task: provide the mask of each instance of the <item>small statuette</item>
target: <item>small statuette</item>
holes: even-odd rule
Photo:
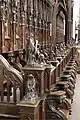
[[[44,55],[40,53],[39,49],[38,48],[38,42],[37,37],[35,41],[34,42],[34,37],[32,33],[29,38],[29,40],[27,44],[26,45],[26,61],[27,59],[26,63],[27,62],[26,66],[29,67],[39,67],[39,68],[44,66],[44,62],[46,64],[45,60],[44,59]]]
[[[38,100],[38,94],[36,90],[36,82],[34,76],[31,74],[29,74],[28,77],[26,90],[26,94],[20,103],[22,103],[26,104],[24,103],[29,104],[35,104]]]

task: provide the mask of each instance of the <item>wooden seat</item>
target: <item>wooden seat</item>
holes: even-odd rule
[[[50,92],[50,96],[51,95],[58,97],[57,96],[59,97],[65,95],[65,92],[63,91],[53,91],[55,92]]]
[[[56,88],[59,89],[63,90],[69,87],[68,81],[60,81],[56,83]]]
[[[49,95],[52,100],[54,100],[58,105],[62,100],[63,102],[64,97],[65,99],[65,93],[67,92],[60,90],[58,91],[50,92],[50,95]]]
[[[66,81],[65,80],[67,81],[68,80],[69,82],[71,75],[67,74],[69,75],[64,74],[66,75],[62,74],[62,77],[61,75],[60,80]]]

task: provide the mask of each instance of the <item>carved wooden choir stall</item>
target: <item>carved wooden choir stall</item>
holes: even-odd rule
[[[77,59],[77,49],[73,46],[74,42],[71,41],[72,23],[73,11],[72,0],[68,1],[64,0],[0,0],[0,120],[68,120],[68,116],[71,115],[71,103],[73,102],[73,98],[76,80]]]

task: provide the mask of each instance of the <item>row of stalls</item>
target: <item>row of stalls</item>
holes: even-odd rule
[[[71,115],[71,103],[73,102],[73,98],[76,80],[77,58],[77,52],[76,47],[74,47],[75,42],[72,38],[73,14],[73,1],[71,0],[14,0],[1,0],[0,3],[0,80],[0,120],[8,120],[6,119],[14,120],[51,120],[68,120],[68,115]]]
[[[10,64],[1,54],[0,57],[0,64],[1,62],[0,69],[0,75],[1,79],[0,84],[1,89],[0,94],[0,108],[1,106],[0,113],[0,119],[18,119],[25,120],[28,118],[30,118],[34,120],[45,120],[50,119],[55,120],[68,120],[69,116],[70,116],[72,111],[71,106],[74,100],[73,99],[74,92],[76,81],[76,77],[78,61],[77,62],[78,55],[77,51],[75,47],[71,47],[73,48],[68,49],[66,53],[63,58],[59,58],[58,57],[59,61],[49,61],[49,63],[45,64],[38,64],[33,67],[27,64],[23,67],[19,64],[13,63],[15,64]]]

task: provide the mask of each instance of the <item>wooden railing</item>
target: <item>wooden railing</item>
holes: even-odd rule
[[[1,97],[0,102],[0,114],[1,114],[0,116],[6,116],[6,114],[10,115],[14,115],[13,114],[17,117],[16,118],[20,119],[20,116],[19,111],[21,114],[21,118],[24,118],[23,115],[25,111],[26,109],[27,110],[29,106],[25,106],[25,109],[23,109],[24,107],[24,103],[21,107],[20,104],[15,105],[17,104],[15,103],[19,103],[22,99],[25,94],[25,90],[23,94],[23,89],[26,85],[22,84],[24,83],[24,79],[22,79],[27,77],[24,76],[23,78],[23,75],[26,75],[29,73],[28,72],[27,70],[27,74],[26,73],[26,68],[25,70],[25,74],[23,74],[23,72],[22,68],[21,68],[17,70],[17,67],[16,69],[10,65],[8,61],[1,55],[0,56],[0,99]],[[73,50],[76,53],[74,48],[70,48],[72,49],[69,49],[66,56],[54,67],[47,71],[46,72],[46,68],[45,70],[46,74],[42,74],[42,75],[41,79],[40,77],[39,80],[40,81],[41,81],[40,78],[44,84],[43,89],[44,87],[44,94],[48,92],[49,93],[50,91],[54,91],[54,88],[57,81],[59,81],[59,79],[66,66],[71,58],[73,58]],[[41,112],[44,108],[45,110],[45,101],[46,96],[45,96],[40,99],[40,101],[36,104],[40,106],[35,107],[31,106],[30,107],[29,111],[28,111],[29,112],[31,112],[27,114],[27,113],[28,112],[26,111],[25,116],[26,119],[27,117],[28,114],[29,114],[30,115],[31,113],[32,112],[32,114],[35,114],[33,110],[33,113],[31,107],[32,108],[39,109],[36,111],[40,113],[37,113],[42,115],[42,113]],[[41,89],[41,86],[39,86],[39,89]],[[34,72],[31,69],[32,73]],[[36,76],[37,80],[38,78],[37,76]],[[22,112],[22,108],[23,110],[24,112]],[[14,63],[13,66],[15,66]],[[29,72],[31,73],[30,70]],[[39,70],[38,73],[39,75]],[[45,75],[47,76],[42,76]],[[38,84],[41,85],[43,84]],[[42,119],[37,119],[40,120]],[[2,108],[2,112],[1,110]],[[16,108],[16,112],[15,110]],[[8,117],[10,117],[9,115]],[[39,118],[41,118],[40,116]],[[36,71],[37,73],[37,70]],[[40,110],[41,108],[41,111]],[[43,120],[43,117],[42,118]]]
[[[21,73],[10,65],[6,59],[1,55],[0,56],[0,79],[1,77],[0,84],[0,90],[1,98],[1,102],[7,102],[9,103],[10,101],[14,103],[17,102],[17,89],[20,90],[20,101],[22,99],[23,95],[23,90],[22,92],[23,84],[23,78]],[[6,97],[5,99],[5,93],[7,96],[7,100],[5,101]],[[11,95],[12,93],[13,98],[9,96],[11,96]]]

